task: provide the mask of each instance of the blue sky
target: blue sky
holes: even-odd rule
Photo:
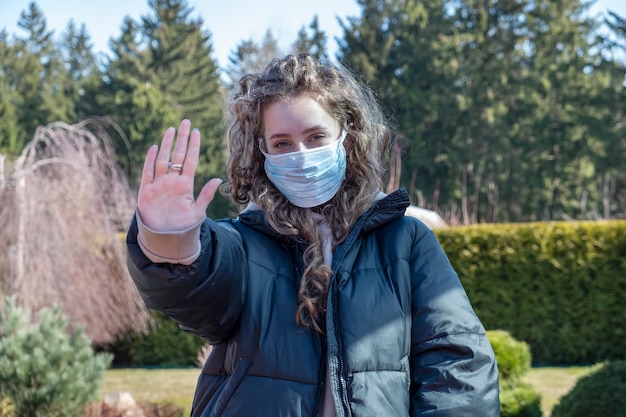
[[[309,24],[314,15],[318,16],[321,29],[325,31],[329,39],[328,45],[332,55],[336,48],[335,37],[341,37],[342,33],[336,18],[344,19],[348,16],[359,16],[360,10],[355,0],[189,0],[188,4],[194,8],[194,17],[202,17],[206,27],[212,34],[212,40],[216,58],[221,66],[226,65],[229,54],[242,39],[261,39],[269,27],[279,41],[282,47],[286,47],[295,40],[297,32],[301,27]],[[54,29],[57,35],[61,33],[72,18],[77,25],[84,23],[91,38],[96,52],[108,52],[108,39],[119,36],[122,22],[126,15],[136,20],[149,12],[148,0],[109,0],[105,1],[67,0],[36,0],[36,3],[45,15],[49,29]],[[6,28],[9,33],[20,33],[17,24],[20,13],[27,8],[32,0],[0,0],[0,28]],[[598,0],[591,13],[602,13],[609,9],[626,17],[626,0]]]
[[[336,47],[334,37],[341,36],[341,30],[336,17],[357,16],[360,10],[355,0],[209,0],[199,1],[189,0],[188,4],[194,9],[194,17],[201,17],[205,23],[205,28],[211,32],[215,55],[220,65],[225,65],[230,52],[244,39],[261,39],[269,27],[283,48],[295,40],[298,30],[303,26],[308,26],[314,15],[318,16],[320,26],[326,33],[329,39],[328,45],[333,51]],[[50,29],[55,29],[57,35],[63,31],[71,18],[79,25],[84,23],[90,35],[96,51],[108,51],[108,39],[119,36],[121,25],[125,16],[138,20],[140,16],[150,13],[147,0],[109,0],[105,1],[65,0],[36,0],[36,4],[43,11]],[[6,28],[9,33],[18,33],[17,23],[21,11],[28,8],[31,0],[0,0],[0,28]]]

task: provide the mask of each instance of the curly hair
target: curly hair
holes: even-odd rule
[[[227,179],[221,186],[221,194],[242,205],[253,201],[263,209],[267,224],[279,234],[289,236],[307,245],[304,254],[304,269],[298,293],[299,306],[296,315],[297,324],[323,333],[329,280],[332,270],[323,263],[322,240],[314,213],[321,215],[332,231],[334,249],[346,236],[350,228],[371,205],[383,186],[384,162],[389,146],[390,132],[382,111],[372,91],[345,68],[318,61],[305,53],[272,60],[262,72],[243,76],[230,99],[229,109],[232,120],[227,131],[229,155],[227,165]],[[347,157],[346,176],[338,192],[329,202],[312,209],[301,208],[291,204],[269,180],[264,169],[264,157],[259,148],[258,139],[263,136],[263,112],[270,104],[306,94],[315,100],[348,131],[345,142]]]

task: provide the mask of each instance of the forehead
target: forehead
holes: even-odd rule
[[[321,102],[310,95],[299,95],[274,102],[269,104],[264,108],[262,116],[264,135],[269,135],[280,133],[297,132],[315,126],[330,128],[334,127],[338,123]]]

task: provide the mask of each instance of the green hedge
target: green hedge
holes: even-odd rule
[[[586,364],[615,359],[626,359],[626,310],[623,306],[623,297],[626,292],[626,221],[604,221],[600,222],[561,222],[464,226],[437,230],[436,234],[462,281],[476,311],[487,329],[507,329],[516,339],[529,343],[534,364]]]
[[[534,364],[588,364],[611,360],[626,360],[626,310],[621,299],[626,292],[626,221],[595,222],[564,222],[481,225],[436,229],[437,236],[459,276],[477,313],[487,329],[504,329],[517,339],[529,343]],[[116,359],[114,364],[142,366],[155,364],[175,366],[192,365],[197,357],[197,349],[203,345],[202,340],[183,332],[167,319],[156,314],[157,332],[146,337],[134,337],[131,343],[121,341],[114,349]]]

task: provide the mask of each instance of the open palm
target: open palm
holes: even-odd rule
[[[157,232],[170,232],[183,230],[195,224],[204,218],[208,206],[212,200],[221,182],[221,179],[213,179],[204,186],[197,198],[194,198],[194,177],[198,163],[200,146],[200,133],[197,129],[191,130],[191,122],[185,119],[180,124],[178,134],[170,160],[170,153],[176,132],[175,128],[169,128],[165,131],[160,148],[156,145],[152,146],[148,152],[144,163],[138,197],[138,210],[144,225]]]

